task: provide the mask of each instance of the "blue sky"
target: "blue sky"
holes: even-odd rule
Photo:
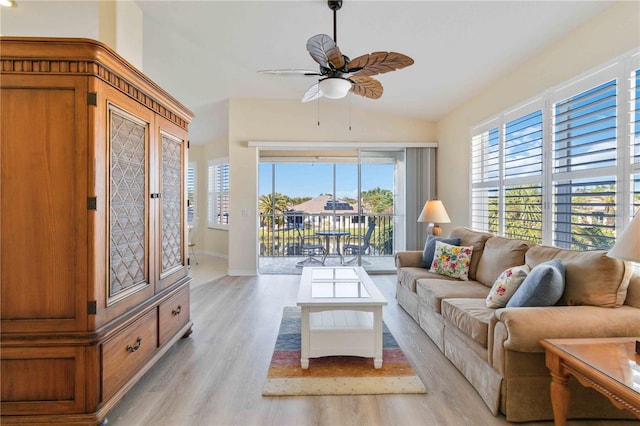
[[[333,193],[333,164],[319,163],[281,163],[276,165],[276,174],[275,191],[290,197],[315,197],[322,193]],[[378,187],[385,189],[393,190],[394,180],[394,166],[390,164],[362,164],[362,190],[366,191]],[[336,194],[338,198],[350,197],[357,198],[357,164],[336,164]],[[259,195],[271,193],[272,173],[272,163],[261,163],[259,167]]]

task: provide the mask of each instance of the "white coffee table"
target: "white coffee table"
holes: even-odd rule
[[[301,308],[301,367],[306,370],[309,365],[309,358],[338,355],[368,357],[374,358],[374,368],[382,368],[382,307],[388,303],[362,267],[304,267],[302,274],[297,303]]]

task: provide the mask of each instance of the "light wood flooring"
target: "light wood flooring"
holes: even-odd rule
[[[295,305],[300,276],[286,275],[264,275],[256,277],[222,277],[202,284],[203,274],[193,274],[199,278],[191,292],[191,316],[194,323],[193,334],[177,343],[108,415],[108,426],[135,425],[454,425],[510,425],[502,416],[494,417],[471,386],[395,301],[395,275],[372,275],[373,280],[390,303],[384,309],[384,320],[425,384],[428,395],[414,395],[263,397],[262,392],[281,318],[283,307]],[[568,421],[569,425],[611,426],[618,425],[632,426],[633,422],[597,421]],[[537,422],[536,425],[551,425],[553,422]]]

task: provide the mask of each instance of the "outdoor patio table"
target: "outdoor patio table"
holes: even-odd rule
[[[351,233],[348,231],[325,230],[321,231],[316,231],[315,234],[319,236],[325,236],[325,246],[326,250],[324,256],[322,260],[322,264],[324,265],[326,258],[330,251],[330,239],[335,237],[336,243],[336,252],[340,259],[340,264],[343,264],[344,260],[340,247],[340,240],[342,236],[349,236]]]

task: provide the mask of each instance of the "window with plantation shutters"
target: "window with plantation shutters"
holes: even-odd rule
[[[553,104],[553,132],[554,246],[578,250],[605,249],[613,246],[615,238],[617,137],[617,80],[611,80]]]
[[[187,220],[189,224],[193,223],[194,219],[197,215],[196,211],[197,182],[196,178],[197,174],[197,167],[195,162],[189,162],[187,169],[186,181],[187,195]]]
[[[471,205],[472,215],[472,228],[513,238],[524,239],[536,242],[542,242],[542,160],[543,156],[542,139],[542,110],[535,111],[509,120],[503,116],[496,119],[498,126],[493,128],[493,122],[488,130],[480,132],[472,137],[471,157],[472,171]]]
[[[229,164],[224,160],[214,161],[209,162],[208,171],[208,227],[221,227],[225,228],[229,223]]]
[[[559,247],[578,250],[608,249],[615,243],[616,229],[627,224],[640,208],[640,50],[604,65],[595,71],[548,90],[543,94],[474,128],[471,135],[471,153],[470,205],[471,225],[474,229]]]

